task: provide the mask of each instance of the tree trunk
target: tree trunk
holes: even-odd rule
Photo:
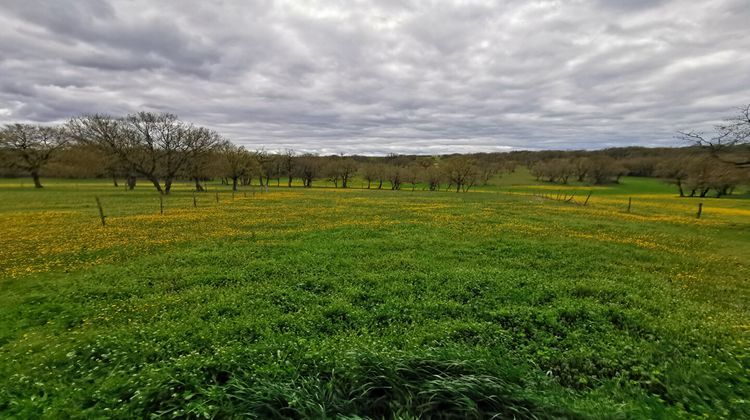
[[[198,192],[204,192],[205,190],[205,189],[201,184],[199,176],[194,178],[195,184],[195,190]]]
[[[164,194],[164,192],[158,179],[159,178],[155,178],[151,177],[153,178],[149,178],[149,182],[150,180],[156,189],[160,194]]]
[[[137,179],[136,177],[132,175],[128,175],[127,179],[126,180],[127,189],[129,190],[133,190],[135,188]]]
[[[35,188],[43,188],[43,185],[41,184],[39,175],[37,171],[32,171],[31,173],[31,177],[32,176]]]
[[[292,187],[293,177],[290,175],[289,174],[288,181],[288,187],[290,188]]]
[[[118,180],[117,182],[117,177],[113,175],[112,177],[113,185],[115,188],[119,187]]]
[[[173,180],[171,178],[167,178],[165,181],[164,195],[168,195],[170,192]]]
[[[370,189],[371,187],[371,180],[368,179],[367,184],[367,189]]]
[[[378,188],[379,190],[382,189],[383,181],[384,180],[380,179],[379,182]]]
[[[233,191],[237,191],[238,187],[238,177],[232,177],[232,189]]]

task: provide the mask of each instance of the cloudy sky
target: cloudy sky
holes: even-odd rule
[[[621,145],[675,145],[674,130],[708,127],[750,100],[750,0],[712,0],[418,1],[227,1],[1,0],[0,5],[0,122],[57,122],[78,114],[100,112],[121,115],[140,110],[173,112],[188,121],[213,128],[239,144],[270,150],[289,148],[322,153],[430,153],[524,149],[598,148]]]

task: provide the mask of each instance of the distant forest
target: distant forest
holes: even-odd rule
[[[597,185],[619,182],[622,176],[657,177],[674,184],[680,196],[720,197],[733,194],[737,186],[750,185],[750,106],[740,108],[740,114],[717,128],[711,135],[693,132],[677,133],[689,146],[678,148],[623,147],[592,151],[516,151],[497,153],[452,154],[439,156],[391,155],[380,157],[300,154],[292,150],[274,153],[263,150],[246,150],[211,130],[184,122],[171,114],[139,113],[120,118],[98,115],[78,117],[61,126],[11,124],[0,130],[0,177],[31,176],[36,187],[43,188],[42,177],[69,178],[110,178],[115,187],[135,188],[139,181],[149,183],[161,194],[169,194],[173,181],[188,180],[194,183],[196,191],[203,191],[205,181],[220,180],[236,189],[242,186],[313,186],[313,180],[324,180],[337,188],[350,188],[355,177],[359,180],[358,187],[398,190],[402,188],[464,192],[488,183],[495,177],[524,166],[537,181],[562,184],[581,183]]]

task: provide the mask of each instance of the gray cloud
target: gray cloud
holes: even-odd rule
[[[750,102],[750,41],[746,27],[750,14],[746,0],[580,1],[364,1],[360,2],[232,1],[120,1],[92,0],[73,2],[10,0],[0,6],[0,121],[57,122],[81,113],[100,112],[123,114],[143,109],[174,112],[186,120],[214,128],[237,143],[274,150],[287,148],[324,153],[431,153],[506,150],[514,148],[598,148],[622,145],[676,145],[673,134],[677,129],[709,127],[737,106]]]

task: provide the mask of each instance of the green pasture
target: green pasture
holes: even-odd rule
[[[678,198],[673,187],[653,179],[625,178],[616,186],[534,184],[522,171],[466,193],[425,191],[405,185],[403,191],[350,189],[283,187],[244,187],[234,194],[225,186],[210,182],[208,192],[194,194],[189,183],[176,185],[174,193],[161,199],[143,180],[133,192],[103,180],[44,180],[45,189],[35,190],[27,179],[0,179],[0,404],[0,417],[19,418],[245,417],[510,418],[750,418],[750,200],[740,194],[734,198]],[[102,203],[106,225],[102,226],[95,197]],[[704,204],[701,217],[696,217],[698,203]]]

